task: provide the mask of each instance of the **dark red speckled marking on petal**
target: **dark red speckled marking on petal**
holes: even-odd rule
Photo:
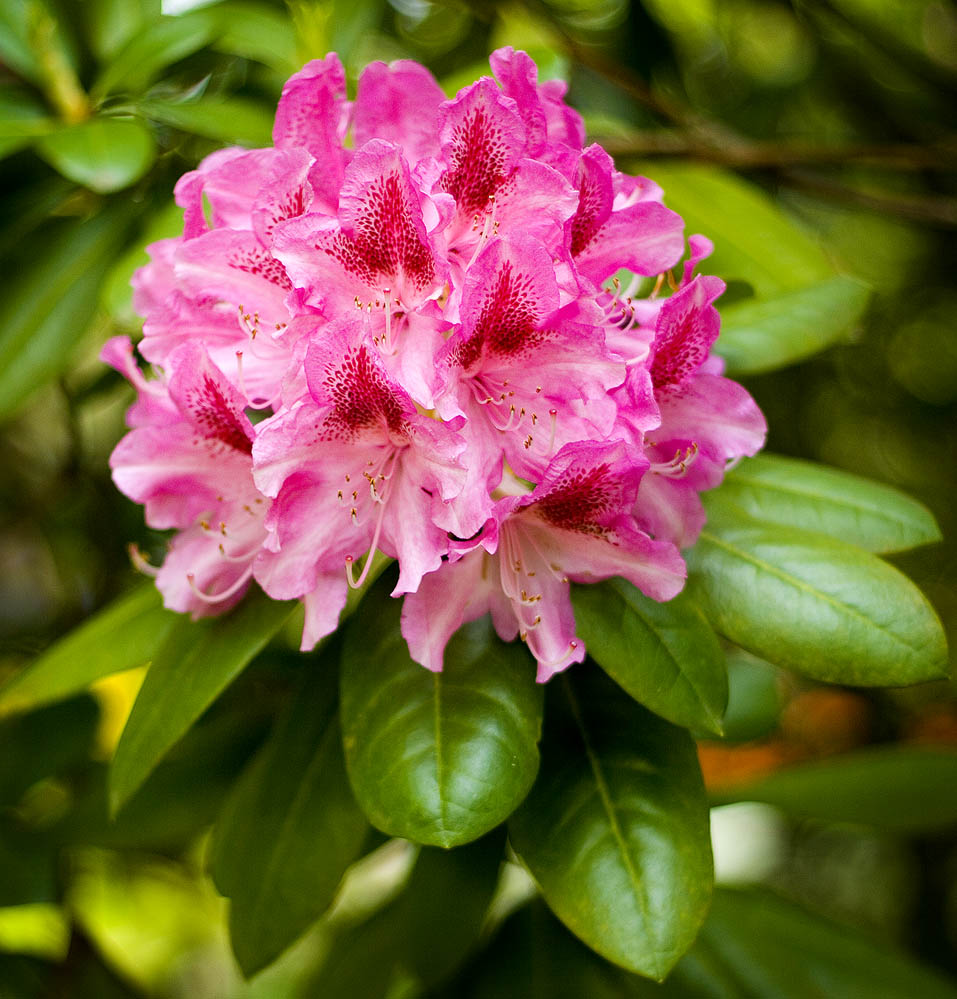
[[[537,328],[539,317],[535,307],[534,284],[530,275],[515,272],[511,261],[506,261],[497,274],[494,286],[486,297],[472,336],[457,350],[456,361],[467,369],[478,360],[484,345],[489,353],[501,356],[514,357],[521,355],[546,339],[548,333]]]
[[[252,442],[242,424],[217,384],[209,375],[204,375],[202,387],[193,390],[189,393],[187,403],[193,422],[207,440],[215,440],[243,453],[251,454]]]
[[[709,350],[700,310],[690,307],[669,329],[665,336],[654,344],[655,353],[651,368],[652,381],[655,388],[678,385],[687,377],[696,371],[707,357]]]
[[[234,251],[230,256],[228,262],[230,266],[248,273],[259,276],[272,283],[285,291],[291,290],[293,286],[282,264],[264,250],[250,248]]]
[[[435,282],[435,262],[431,250],[421,240],[414,224],[409,195],[397,173],[390,173],[373,181],[369,186],[365,201],[365,209],[355,224],[355,235],[351,238],[340,231],[329,245],[317,245],[317,249],[329,253],[349,272],[371,287],[375,287],[383,279],[390,283],[394,282],[400,273],[419,291],[429,288]]]
[[[324,420],[321,432],[323,440],[348,440],[354,438],[361,430],[375,427],[384,424],[391,433],[404,434],[407,430],[405,415],[401,401],[373,361],[364,345],[348,353],[341,364],[328,370],[324,382],[333,398],[333,410]]]
[[[440,188],[455,198],[459,213],[468,215],[487,208],[490,197],[496,193],[506,179],[507,150],[500,131],[490,118],[484,108],[479,107],[472,111],[453,130],[450,157],[451,167],[440,179]]]
[[[604,515],[615,512],[620,500],[621,491],[619,483],[608,476],[609,465],[601,464],[591,468],[568,471],[550,492],[537,501],[534,508],[542,519],[558,528],[599,536],[606,536],[609,532],[597,522]]]
[[[305,210],[305,197],[302,185],[287,193],[270,207],[270,219],[265,228],[267,237],[271,236],[273,231],[278,224],[289,219],[302,215]]]
[[[603,188],[594,176],[583,170],[579,186],[579,204],[576,214],[572,220],[571,249],[573,256],[577,256],[587,248],[597,235],[607,218],[607,211]]]

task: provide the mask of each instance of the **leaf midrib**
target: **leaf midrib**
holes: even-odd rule
[[[773,565],[721,539],[707,531],[702,531],[700,537],[725,550],[741,560],[769,573],[792,587],[809,595],[845,614],[885,634],[897,644],[911,653],[921,654],[922,649],[909,644],[893,631],[849,605],[843,603],[825,592]]]
[[[630,857],[625,838],[618,820],[616,808],[614,804],[598,758],[590,741],[579,706],[567,679],[564,683],[564,690],[582,739],[588,761],[594,777],[599,796],[609,821],[609,825],[631,885],[633,894],[639,906],[644,924],[649,930],[653,929],[646,896],[641,889],[641,883]]]

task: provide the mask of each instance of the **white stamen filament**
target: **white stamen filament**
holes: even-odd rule
[[[492,236],[497,235],[500,223],[495,218],[497,205],[496,198],[493,193],[489,198],[490,207],[486,209],[485,215],[480,234],[471,258],[466,266],[467,271],[472,265],[481,251]],[[478,228],[478,222],[477,218],[473,225],[473,232]]]
[[[345,557],[347,581],[351,589],[357,589],[363,585],[369,573],[380,536],[385,510],[385,502],[383,501],[380,506],[373,538],[364,562],[363,568],[358,579],[354,579],[354,558],[350,554]]]
[[[194,573],[187,573],[186,577],[190,588],[196,596],[205,602],[211,604],[220,603],[233,597],[251,578],[254,566],[250,566],[240,575],[234,583],[218,594],[212,595],[204,593],[196,586]]]
[[[699,449],[697,442],[693,442],[689,447],[683,450],[679,449],[668,463],[651,464],[649,471],[672,478],[680,478],[686,475],[688,467],[692,464],[698,455]]]
[[[156,578],[159,572],[159,568],[151,564],[135,543],[130,543],[127,547],[129,557],[132,564],[136,570],[152,578]]]

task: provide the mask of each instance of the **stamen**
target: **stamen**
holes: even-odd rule
[[[158,567],[152,565],[138,547],[136,543],[130,543],[127,547],[129,557],[132,564],[136,570],[155,579],[160,571]]]
[[[239,564],[248,563],[250,559],[256,555],[259,550],[259,545],[251,551],[238,556],[226,554],[224,545],[221,542],[218,547],[221,557],[227,562]]]
[[[471,258],[466,266],[466,270],[471,267],[479,254],[491,237],[498,234],[499,223],[495,218],[497,204],[495,195],[491,194],[488,199],[490,206],[486,211],[482,229]],[[473,232],[477,227],[477,218],[473,226]]]
[[[188,572],[186,577],[190,588],[196,596],[205,602],[211,604],[219,603],[229,599],[242,589],[252,576],[254,566],[250,565],[238,578],[234,583],[225,590],[215,595],[205,594],[195,585],[195,575]]]
[[[384,518],[385,504],[384,501],[380,506],[375,531],[358,580],[355,579],[353,569],[354,559],[350,554],[345,557],[347,581],[351,589],[356,589],[362,586],[368,576],[378,543]]]
[[[557,409],[553,408],[549,410],[549,415],[551,418],[551,430],[548,448],[546,453],[550,454],[554,449],[557,427]]]
[[[670,462],[651,464],[649,471],[672,478],[681,478],[687,473],[687,469],[694,461],[698,455],[699,449],[697,442],[693,442],[687,449],[678,449]]]

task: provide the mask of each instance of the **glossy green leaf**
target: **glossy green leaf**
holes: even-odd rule
[[[537,772],[542,690],[534,681],[534,665],[522,645],[501,643],[487,618],[463,627],[447,645],[444,673],[431,673],[412,661],[399,630],[400,602],[389,597],[386,579],[364,600],[349,626],[342,659],[341,712],[346,761],[356,796],[371,822],[386,833],[445,847],[471,841],[501,823],[525,796]]]
[[[137,93],[145,89],[153,79],[167,67],[191,55],[210,43],[222,28],[223,15],[217,6],[189,11],[180,15],[160,18],[132,37],[106,66],[92,89],[94,99],[99,100],[113,92]]]
[[[32,92],[25,87],[7,86],[0,85],[0,159],[32,143],[34,139],[58,127],[59,123],[50,116],[42,104],[35,99]]]
[[[702,233],[715,243],[715,253],[707,262],[708,272],[749,283],[759,298],[770,297],[834,277],[834,271],[822,249],[807,233],[790,220],[760,188],[727,170],[699,164],[656,161],[646,167],[648,173],[665,191],[665,203],[684,218],[686,234]]]
[[[776,806],[794,815],[831,821],[860,823],[898,832],[925,832],[957,826],[957,751],[909,746],[875,748],[781,769],[764,778],[722,790],[715,800],[719,803],[744,800],[762,802]]]
[[[502,829],[453,850],[422,848],[408,882],[398,897],[359,926],[347,928],[335,937],[329,955],[305,993],[329,999],[377,999],[386,995],[398,967],[413,975],[420,987],[432,989],[458,968],[478,941],[497,883],[505,843]]]
[[[233,681],[293,613],[296,603],[272,601],[257,590],[247,596],[238,607],[225,616],[194,623],[184,617],[178,620],[155,655],[117,746],[110,773],[110,803],[113,813],[136,791],[167,752],[197,720],[229,683]]]
[[[399,918],[406,928],[405,941],[401,961],[426,988],[431,988],[448,977],[462,962],[478,940],[498,883],[500,868],[504,858],[505,830],[500,828],[471,843],[451,851],[425,848],[421,851],[406,890],[398,902]]]
[[[604,957],[632,971],[660,981],[692,943],[707,911],[713,876],[707,805],[694,745],[689,735],[619,695],[613,684],[596,672],[579,669],[579,676],[555,681],[548,707],[541,774],[527,800],[509,822],[511,842],[539,884],[547,904],[574,933]]]
[[[696,598],[718,631],[742,647],[778,665],[789,667],[821,680],[859,686],[911,684],[945,676],[948,650],[940,622],[927,600],[907,577],[881,560],[855,546],[796,529],[765,525],[746,519],[737,524],[711,523],[688,556]]]
[[[108,788],[109,765],[103,764],[88,771],[81,787],[75,789],[75,805],[50,831],[57,843],[173,853],[183,851],[213,822],[246,762],[268,735],[268,722],[262,711],[245,706],[225,712],[215,710],[193,727],[160,763],[114,819],[109,815]]]
[[[159,19],[161,8],[161,0],[88,0],[83,4],[87,33],[93,50],[100,61],[110,58],[125,44],[154,21]]]
[[[153,583],[140,586],[116,600],[53,645],[29,666],[10,680],[0,691],[0,714],[24,710],[62,699],[83,689],[104,676],[143,665],[150,660],[165,639],[176,618],[174,614],[163,609],[159,593]]]
[[[870,300],[870,289],[854,279],[839,276],[770,298],[733,303],[721,308],[722,321],[720,336],[713,349],[726,360],[728,373],[734,376],[748,375],[772,370],[802,361],[849,335],[860,320]]]
[[[30,43],[30,10],[26,0],[6,0],[0,4],[0,61],[9,67],[18,75],[35,83],[42,79],[42,72],[38,54]]]
[[[195,102],[177,102],[154,100],[142,101],[137,104],[139,112],[150,119],[181,130],[226,143],[257,147],[271,145],[272,127],[275,109],[270,110],[263,102],[239,98],[206,98]]]
[[[724,738],[730,741],[749,741],[767,736],[777,727],[784,700],[784,692],[781,682],[781,671],[765,661],[754,656],[742,649],[733,647],[727,653],[729,692],[728,706],[723,720]]]
[[[248,2],[244,0],[231,0],[218,6],[223,15],[223,29],[213,42],[217,50],[260,62],[270,67],[285,77],[298,70],[302,62],[297,52],[297,39],[293,20],[286,11],[261,3]]]
[[[651,600],[624,579],[612,579],[602,583],[574,587],[572,593],[577,627],[591,657],[636,700],[675,724],[720,734],[722,717],[727,703],[728,689],[724,655],[715,633],[694,603],[683,594],[666,603]]]
[[[156,148],[152,133],[140,121],[98,117],[75,125],[63,127],[40,138],[36,146],[38,153],[65,177],[98,193],[109,193],[128,187],[143,176],[155,160]]]
[[[216,823],[211,854],[211,872],[219,890],[230,897],[230,934],[233,950],[247,977],[269,964],[330,906],[345,870],[359,856],[369,825],[354,798],[345,771],[337,713],[337,680],[335,656],[326,655],[319,660],[302,662],[307,675],[268,741],[237,783]]]
[[[692,953],[677,968],[661,997],[759,996],[763,999],[806,999],[810,996],[873,996],[888,999],[957,999],[957,989],[940,975],[884,943],[880,943],[851,928],[833,923],[762,891],[732,891],[727,889],[716,892],[711,914]]]
[[[83,222],[48,226],[43,233],[32,238],[32,251],[7,275],[9,291],[0,302],[0,421],[7,419],[23,405],[32,391],[68,368],[72,359],[71,350],[82,336],[95,313],[100,285],[125,237],[130,221],[127,205],[117,205]]]
[[[29,713],[0,721],[0,760],[4,761],[0,773],[0,806],[15,806],[25,791],[42,778],[56,775],[62,771],[86,763],[95,738],[99,712],[96,702],[88,695],[45,707]]]
[[[633,977],[605,961],[584,945],[557,920],[539,898],[535,899],[508,917],[496,933],[489,946],[435,999],[595,999],[625,999],[632,994],[629,985]],[[648,983],[649,989],[657,990],[657,986]]]
[[[744,460],[727,475],[722,487],[705,497],[709,510],[730,502],[755,519],[769,523],[802,528],[854,544],[876,553],[896,552],[939,541],[941,534],[933,516],[923,504],[893,488],[835,469],[805,461],[768,455],[760,455]]]

